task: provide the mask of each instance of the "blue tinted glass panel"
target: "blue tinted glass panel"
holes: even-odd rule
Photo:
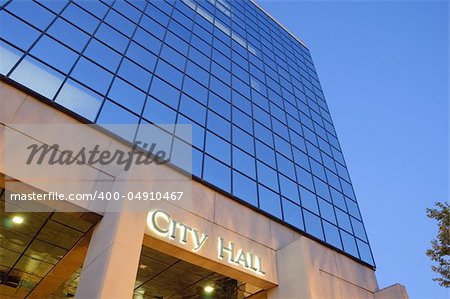
[[[347,198],[346,197],[345,203],[346,201],[346,206],[347,206],[349,214],[358,219],[361,220],[361,217],[357,203]],[[343,203],[342,204],[344,207],[345,205],[344,203]]]
[[[207,101],[208,93],[207,89],[200,84],[188,77],[186,77],[183,84],[183,91],[191,97],[193,98],[204,105],[207,105]]]
[[[205,150],[210,153],[213,157],[228,165],[230,164],[231,158],[231,145],[227,142],[221,138],[216,135],[209,132],[207,132],[206,137],[206,143]]]
[[[108,7],[100,1],[77,1],[77,3],[76,4],[93,14],[99,18],[103,18],[108,10]],[[58,1],[50,0],[54,2],[60,2]]]
[[[33,25],[42,30],[45,29],[56,16],[35,2],[29,1],[13,1],[7,6],[7,10],[23,19],[27,22]]]
[[[112,131],[127,140],[132,141],[135,135],[137,126],[107,126],[110,124],[138,124],[138,118],[133,114],[127,111],[115,104],[109,101],[106,101],[98,118],[97,123],[103,125],[107,128],[111,127],[115,131]]]
[[[122,62],[119,68],[118,74],[129,82],[136,86],[142,90],[147,91],[149,86],[152,75],[147,71],[141,67],[130,60],[126,59],[122,61]]]
[[[116,77],[107,96],[111,99],[136,113],[140,114],[145,100],[146,94],[134,87],[128,83],[121,79]]]
[[[207,119],[207,127],[216,134],[221,136],[227,140],[230,141],[231,135],[231,123],[230,123],[226,120],[215,113],[211,111],[209,111]]]
[[[360,254],[361,259],[367,263],[373,265],[374,263],[373,258],[371,253],[370,248],[368,244],[357,239],[356,239],[358,250]]]
[[[40,0],[39,3],[52,11],[56,13],[59,13],[64,7],[68,2],[68,0],[61,0],[57,1],[51,0]]]
[[[91,88],[100,93],[105,94],[112,80],[112,74],[108,73],[107,71],[84,58],[81,58],[77,63],[71,75],[75,79],[76,79]]]
[[[342,210],[346,211],[347,209],[345,201],[343,194],[339,192],[332,188],[330,188],[330,191],[332,199],[334,205],[338,207]]]
[[[254,141],[253,137],[244,131],[235,126],[232,127],[232,132],[233,144],[237,146],[248,153],[252,155],[254,154]]]
[[[106,22],[119,31],[125,35],[130,36],[133,32],[136,26],[136,25],[115,11],[114,10],[110,10],[107,15],[105,19]]]
[[[279,195],[267,188],[261,185],[258,186],[259,196],[259,207],[263,210],[272,215],[276,216],[276,217],[281,219],[282,217],[281,204],[281,200]]]
[[[233,147],[233,167],[248,176],[252,178],[256,179],[256,174],[255,161],[253,157],[245,152],[235,147]]]
[[[231,169],[224,164],[208,156],[205,156],[204,161],[203,178],[208,181],[228,192],[231,192]]]
[[[245,176],[235,171],[233,173],[233,195],[237,196],[237,197],[242,199],[254,206],[257,206],[258,203],[257,188],[256,182]]]
[[[138,28],[135,33],[134,37],[134,41],[142,46],[151,52],[157,55],[158,55],[161,48],[162,42],[157,38],[150,34],[146,31],[140,28]]]
[[[359,257],[357,248],[356,243],[356,241],[354,237],[348,233],[342,230],[340,230],[344,251],[345,251],[356,257]]]
[[[58,89],[62,84],[63,80],[63,75],[57,72],[45,65],[30,57],[28,57],[23,60],[20,63],[11,74],[11,79],[16,81],[28,88],[52,100]]]
[[[290,179],[282,175],[279,176],[280,187],[280,191],[283,196],[294,202],[298,204],[300,204],[299,194],[298,187],[296,183]]]
[[[194,100],[188,96],[183,94],[181,97],[180,110],[184,112],[182,113],[185,115],[196,122],[204,126],[206,121],[206,107],[205,107]]]
[[[195,63],[188,61],[187,63],[186,72],[190,77],[195,79],[197,81],[206,87],[208,85],[209,79],[209,74],[202,68]]]
[[[94,121],[102,103],[103,98],[97,94],[83,86],[77,83],[72,80],[68,80],[63,86],[57,97],[56,96],[55,102],[77,113],[85,118],[89,120]]]
[[[148,98],[145,108],[143,116],[148,120],[156,124],[171,124],[175,123],[176,117],[176,111],[172,109],[168,106],[157,100],[152,98]]]
[[[314,187],[313,178],[311,174],[311,173],[300,167],[296,166],[296,168],[297,180],[300,185],[312,191],[314,190]]]
[[[352,217],[350,217],[351,219],[351,224],[356,237],[362,240],[367,242],[367,239],[363,224],[359,221]]]
[[[284,198],[283,199],[283,219],[288,223],[300,229],[304,229],[302,212],[300,207],[299,206]]]
[[[321,215],[323,219],[325,219],[330,222],[336,225],[337,224],[335,214],[334,209],[332,205],[326,201],[320,198],[318,199],[320,210],[320,215]]]
[[[230,104],[218,96],[213,93],[209,93],[209,98],[208,107],[217,114],[221,115],[221,116],[230,121],[231,121],[231,108]]]
[[[339,227],[344,229],[348,232],[352,232],[351,221],[350,223],[350,218],[347,213],[344,212],[339,209],[335,209],[337,221]]]
[[[100,20],[96,18],[72,2],[64,11],[62,14],[62,16],[82,29],[88,33],[92,34],[99,24]]]
[[[166,82],[160,79],[155,77],[152,82],[151,85],[150,90],[150,94],[158,99],[163,102],[175,109],[177,109],[179,101],[180,93],[177,89],[170,85]]]
[[[0,30],[0,34],[1,38],[6,40],[23,50],[27,50],[37,38],[39,36],[39,32],[30,26],[3,10],[4,11],[0,11],[0,26],[6,30]]]
[[[140,15],[141,17],[141,11],[136,8],[127,2],[125,1],[118,1],[114,2],[113,8],[129,18],[134,22],[138,22]],[[143,2],[144,4],[144,1],[140,1]]]
[[[273,190],[278,191],[278,183],[277,174],[275,170],[261,162],[257,161],[257,170],[258,178],[259,182],[272,189]]]
[[[4,75],[6,75],[13,67],[19,60],[23,53],[18,50],[17,49],[10,46],[5,43],[0,41],[0,73]]]
[[[177,124],[190,124],[192,128],[192,145],[200,149],[203,149],[204,143],[205,129],[201,126],[195,123],[191,120],[181,115],[178,115]]]
[[[112,72],[116,72],[117,68],[119,65],[121,59],[121,55],[107,46],[94,39],[92,39],[89,43],[83,54],[87,57],[97,62],[102,66]]]
[[[62,19],[57,19],[48,30],[47,33],[48,34],[64,44],[79,52],[84,48],[87,43],[89,39],[88,35],[66,21]]]
[[[325,236],[325,241],[340,249],[342,249],[342,245],[340,237],[338,228],[334,225],[331,224],[324,220],[323,225]]]
[[[159,60],[155,72],[155,74],[162,78],[165,78],[169,83],[177,88],[181,89],[182,84],[183,80],[183,73],[178,70],[174,67],[167,63],[162,60]]]
[[[262,125],[257,122],[254,122],[254,130],[256,138],[257,138],[263,142],[267,145],[273,147],[273,136],[270,130],[266,127]]]
[[[301,187],[299,187],[300,194],[301,198],[301,202],[302,206],[315,213],[318,215],[319,214],[319,210],[316,195],[312,192],[305,188]]]
[[[194,148],[192,150],[193,154],[192,159],[192,174],[197,177],[201,177],[202,176],[203,166],[203,153],[200,151]]]
[[[122,53],[126,51],[125,50],[128,44],[128,40],[126,36],[117,31],[110,26],[105,23],[102,23],[96,32],[94,36],[114,49]]]
[[[304,210],[304,216],[305,226],[306,232],[322,240],[324,240],[324,236],[322,228],[321,220],[320,219],[317,215],[313,214],[306,210]]]
[[[53,39],[46,36],[43,36],[38,42],[31,50],[32,55],[49,64],[61,71],[67,73],[74,64],[77,58],[78,58],[78,54]],[[61,59],[62,56],[65,59]]]
[[[138,44],[134,42],[132,42],[129,46],[126,53],[127,57],[129,58],[142,67],[152,72],[153,71],[156,64],[157,58],[157,56],[156,56],[149,51],[142,47]]]
[[[193,174],[205,182],[300,230],[310,234],[362,261],[373,265],[372,257],[356,199],[343,155],[309,50],[251,2],[231,1],[148,1],[138,0],[116,1],[23,1],[10,1],[0,13],[1,30],[0,51],[0,72],[20,84],[93,122],[102,123],[106,129],[117,130],[107,124],[113,122],[191,124],[193,134]],[[114,132],[130,140],[135,132]],[[170,134],[160,131],[167,140],[168,151],[172,140]],[[142,129],[137,136],[151,140]]]
[[[256,157],[260,160],[274,168],[276,168],[276,164],[275,151],[271,148],[263,143],[257,140],[255,143],[256,151]]]

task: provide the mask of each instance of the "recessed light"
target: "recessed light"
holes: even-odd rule
[[[208,293],[209,294],[213,292],[214,290],[215,289],[211,286],[208,286],[204,287],[205,294],[206,293]]]
[[[24,218],[20,216],[14,216],[12,219],[13,222],[17,224],[22,224],[24,220]]]

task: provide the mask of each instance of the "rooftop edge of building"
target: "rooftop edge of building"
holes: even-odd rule
[[[305,47],[308,49],[309,49],[306,43],[297,36],[294,34],[289,30],[282,24],[270,14],[261,6],[255,1],[257,0],[250,0],[251,4],[252,3],[266,15],[277,24],[290,35]]]

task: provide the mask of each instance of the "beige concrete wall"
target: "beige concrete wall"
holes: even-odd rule
[[[402,285],[398,284],[394,284],[394,285],[384,288],[380,290],[374,294],[374,299],[408,299],[408,296],[406,288]]]
[[[192,199],[181,201],[169,210],[179,210],[178,215],[184,215],[182,219],[191,219],[222,232],[253,248],[258,248],[259,252],[265,252],[267,267],[271,272],[267,278],[256,277],[263,282],[269,282],[268,287],[278,285],[267,292],[267,298],[291,299],[302,298],[368,298],[372,299],[407,298],[406,291],[399,285],[379,291],[374,271],[331,249],[303,236],[297,232],[251,209],[246,207],[200,183],[194,182]],[[32,123],[75,124],[77,121],[61,112],[0,81],[0,138],[4,123],[12,122],[21,123]],[[221,263],[216,261],[209,256],[202,256],[197,253],[199,264],[205,264],[205,259],[213,266],[220,270]],[[243,271],[232,267],[227,267],[226,274],[232,277],[241,278]],[[166,247],[175,251],[182,252],[177,244],[172,244],[166,240],[160,240]],[[0,155],[4,152],[3,143],[0,139]],[[159,239],[147,232],[146,234],[155,240]],[[0,170],[3,162],[0,161]],[[195,254],[193,259],[195,263]]]
[[[373,299],[373,295],[378,289],[374,271],[354,261],[349,258],[305,237],[300,237],[295,241],[277,252],[277,263],[279,279],[279,287],[273,289],[268,292],[268,299],[282,298],[291,299],[299,298],[312,299],[319,299],[334,298],[338,299],[357,298],[369,298]]]

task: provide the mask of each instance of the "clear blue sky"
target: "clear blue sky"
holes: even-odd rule
[[[435,200],[449,200],[448,151],[449,133],[448,78],[449,60],[449,46],[448,1],[265,1],[259,0],[259,4],[291,31],[305,41],[311,51],[335,124],[358,198],[378,268],[377,275],[380,287],[385,287],[397,282],[406,286],[411,298],[449,298],[449,292],[431,280],[434,275],[430,269],[430,262],[424,254],[436,232],[436,224],[425,217],[425,209],[432,206]]]

